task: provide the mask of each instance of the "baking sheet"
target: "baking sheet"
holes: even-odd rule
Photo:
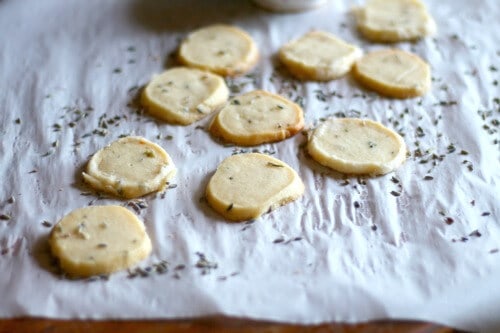
[[[469,330],[495,330],[500,328],[500,298],[499,153],[498,135],[500,62],[498,1],[427,1],[438,26],[438,35],[415,43],[400,43],[393,46],[415,52],[430,63],[433,73],[433,88],[425,97],[408,100],[390,100],[364,90],[349,77],[328,83],[303,83],[292,80],[278,65],[274,56],[281,44],[312,29],[327,30],[367,51],[387,47],[361,39],[348,12],[353,2],[336,0],[319,10],[296,14],[275,14],[260,10],[247,1],[165,1],[142,0],[112,1],[0,0],[0,95],[2,103],[0,141],[2,186],[0,192],[0,268],[0,317],[41,316],[60,318],[171,318],[219,314],[302,323],[333,321],[356,322],[382,318],[430,320]],[[218,22],[236,24],[249,32],[260,46],[261,59],[250,75],[228,81],[234,94],[259,88],[279,93],[303,104],[308,129],[327,116],[359,116],[377,120],[404,134],[411,156],[397,172],[378,178],[346,178],[311,161],[301,148],[306,139],[301,133],[286,141],[256,147],[290,164],[307,184],[304,197],[248,224],[227,224],[202,201],[205,185],[221,160],[242,149],[221,145],[205,132],[209,118],[187,127],[168,125],[142,113],[136,102],[137,90],[154,75],[175,64],[172,56],[181,38],[197,27]],[[144,270],[166,259],[170,264],[168,273],[119,272],[106,279],[72,281],[55,274],[45,244],[51,225],[73,209],[91,204],[121,204],[138,211],[154,244],[153,254],[139,266]],[[134,203],[97,196],[82,183],[80,174],[90,154],[122,135],[141,135],[161,145],[169,152],[178,167],[176,187]],[[198,267],[201,254],[218,268]]]

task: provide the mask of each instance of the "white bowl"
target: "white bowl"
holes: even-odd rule
[[[325,4],[329,1],[327,0],[253,0],[256,4],[264,8],[275,11],[282,11],[286,12],[295,11],[300,11],[312,9],[316,8]]]

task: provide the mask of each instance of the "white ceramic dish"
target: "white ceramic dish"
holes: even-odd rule
[[[297,11],[301,11],[313,9],[321,6],[327,3],[329,0],[253,0],[256,4],[266,9],[274,11],[290,12]]]

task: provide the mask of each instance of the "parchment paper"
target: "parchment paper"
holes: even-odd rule
[[[401,43],[388,46],[367,42],[357,33],[349,10],[354,2],[337,0],[318,10],[296,14],[274,14],[256,8],[248,1],[57,0],[0,0],[0,174],[2,178],[0,197],[0,317],[41,316],[60,318],[171,318],[216,314],[301,323],[333,321],[356,322],[382,318],[430,320],[468,330],[500,330],[499,136],[498,132],[500,63],[500,7],[497,1],[426,1],[439,29],[437,36],[414,43]],[[205,132],[209,118],[187,127],[171,126],[142,113],[135,102],[138,89],[154,75],[176,64],[171,56],[181,39],[195,28],[218,22],[235,24],[248,31],[260,46],[261,59],[251,75],[228,81],[234,94],[258,88],[276,92],[303,103],[308,129],[327,116],[359,116],[376,120],[404,134],[411,156],[398,171],[378,178],[346,178],[315,163],[301,149],[306,137],[300,134],[283,142],[256,147],[288,163],[299,173],[306,185],[304,197],[248,224],[228,224],[202,201],[205,185],[221,161],[241,149],[222,145]],[[432,65],[433,88],[425,97],[408,100],[390,100],[364,90],[348,76],[329,83],[304,83],[292,80],[275,60],[275,52],[284,43],[313,29],[324,29],[367,50],[396,47],[415,52]],[[106,279],[72,281],[55,274],[46,243],[50,227],[71,210],[91,204],[122,204],[139,212],[154,245],[152,256],[140,264],[140,269],[153,268],[146,278],[120,271]],[[134,203],[98,196],[82,183],[81,172],[90,155],[123,134],[141,135],[165,147],[178,167],[176,187]],[[162,260],[170,262],[167,274],[154,273],[154,266]],[[200,267],[198,252],[218,268]]]

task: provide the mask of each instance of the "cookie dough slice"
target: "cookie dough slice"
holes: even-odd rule
[[[155,76],[143,91],[141,97],[142,103],[149,113],[170,123],[177,124],[187,125],[199,120],[221,107],[227,100],[229,95],[229,91],[223,78],[215,74],[197,69],[182,67],[178,67],[170,69],[159,75]]]
[[[416,55],[401,50],[393,49],[375,51],[367,54],[355,63],[352,73],[356,80],[368,88],[388,97],[401,98],[410,98],[420,96],[424,94],[429,90],[431,83],[431,74],[429,65]]]
[[[210,71],[225,76],[233,76],[242,74],[248,71],[254,66],[258,59],[258,50],[256,45],[252,38],[244,31],[234,26],[218,24],[205,27],[195,31],[188,35],[186,39],[182,42],[179,51],[179,60],[185,65]]]
[[[321,31],[314,31],[306,34],[298,39],[290,42],[282,47],[279,52],[280,61],[287,67],[291,74],[300,79],[306,80],[327,81],[339,78],[349,72],[354,62],[361,57],[362,51],[357,47],[349,44],[329,33]]]
[[[210,126],[210,131],[214,136],[219,137],[229,142],[244,146],[259,145],[257,144],[279,141],[294,135],[304,127],[304,121],[303,112],[300,106],[278,95],[263,91],[258,90],[235,97],[227,104],[223,107],[213,120]]]
[[[304,191],[304,184],[294,170],[282,161],[264,154],[256,153],[234,155],[227,158],[221,163],[210,180],[206,189],[207,201],[213,209],[229,220],[240,221],[254,219],[267,212],[294,200],[301,196]]]
[[[309,139],[307,149],[311,157],[321,164],[343,173],[352,174],[382,175],[391,172],[402,164],[406,158],[406,146],[400,135],[377,122],[365,119],[349,118],[330,118],[315,129]]]
[[[49,238],[49,242],[52,254],[59,260],[60,267],[71,277],[87,277],[95,275],[109,274],[129,267],[144,259],[150,254],[152,247],[151,242],[147,234],[143,223],[130,211],[120,206],[91,206],[74,210],[59,221],[53,228]]]
[[[425,6],[420,0],[368,0],[364,7],[355,8],[353,12],[356,18],[359,31],[369,40],[377,42],[394,42],[418,39],[434,33],[436,28],[433,18],[429,15]]]
[[[86,171],[83,175],[84,180],[96,190],[101,191],[123,198],[132,198],[139,197],[152,192],[163,190],[168,181],[175,175],[176,169],[169,155],[159,146],[141,137],[135,137],[131,136],[117,140],[95,153],[88,163]]]

